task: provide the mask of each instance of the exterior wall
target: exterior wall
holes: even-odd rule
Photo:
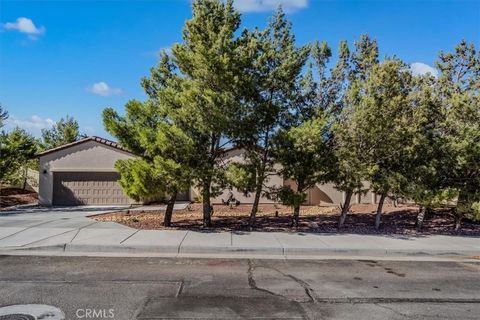
[[[53,172],[115,172],[114,164],[117,160],[134,158],[131,154],[105,145],[94,141],[88,141],[58,151],[46,154],[40,157],[39,184],[39,204],[51,207],[53,198]]]
[[[53,198],[53,172],[116,172],[114,166],[116,161],[122,159],[130,159],[135,157],[129,153],[119,150],[94,141],[88,141],[58,151],[46,154],[40,157],[39,183],[39,203],[42,205],[51,206]],[[336,189],[333,183],[319,184],[309,190],[305,205],[337,205],[343,202],[344,198],[344,193]],[[378,203],[379,196],[370,191],[363,195],[356,194],[352,198],[352,204],[359,203]],[[225,163],[234,162],[242,163],[245,162],[243,149],[233,149],[228,151],[224,159]],[[279,187],[283,185],[290,186],[294,189],[296,188],[295,182],[291,180],[283,181],[283,178],[278,175],[270,176],[267,185],[272,186]],[[234,188],[232,191],[235,198],[243,204],[251,204],[254,200],[254,195],[250,194],[246,196],[241,192]],[[229,190],[224,190],[220,196],[212,199],[212,204],[220,204],[228,198]],[[196,188],[191,187],[189,191],[190,200],[193,201],[201,195]],[[259,203],[273,203],[273,201],[262,196]],[[365,188],[369,188],[369,184],[365,182]],[[280,169],[279,164],[276,169]]]
[[[317,184],[317,186],[323,194],[324,198],[319,202],[313,201],[309,204],[333,204],[338,205],[342,203],[345,199],[345,192],[336,189],[333,183],[328,183],[326,184]],[[369,190],[364,194],[359,194],[357,193],[353,195],[351,200],[351,204],[367,204],[376,203],[374,193]],[[371,186],[367,181],[363,182],[365,190]]]
[[[244,153],[243,149],[238,148],[228,151],[224,159],[225,163],[235,162],[238,163],[245,163]],[[246,195],[239,191],[235,188],[233,188],[232,192],[235,199],[239,200],[241,204],[252,204],[254,201],[254,194],[250,193]],[[283,180],[279,175],[270,176],[266,185],[272,187],[281,187],[283,184]],[[222,194],[217,197],[212,199],[212,204],[221,204],[222,200],[227,200],[228,198],[229,190],[224,190]],[[266,198],[262,196],[260,199],[260,203],[273,203],[273,201]],[[198,196],[198,190],[192,190],[192,194],[191,199],[194,200],[195,196]]]
[[[333,205],[338,204],[342,202],[344,198],[344,193],[336,189],[332,183],[328,183],[326,184],[318,184],[307,191],[307,198],[303,205]],[[295,191],[297,187],[295,181],[291,180],[286,180],[284,184],[286,186],[290,186]]]
[[[325,184],[318,184],[314,187],[309,189],[307,192],[307,198],[303,205],[338,205],[344,202],[345,197],[345,193],[335,188],[334,183],[327,183]],[[365,204],[376,203],[374,194],[370,190],[364,195],[356,194],[352,197],[351,204]],[[296,183],[291,180],[286,180],[284,185],[290,187],[295,190],[296,188]],[[365,189],[369,187],[369,182],[364,182]]]
[[[352,204],[371,204],[376,203],[376,201],[374,193],[370,190],[369,191],[370,186],[370,182],[366,181],[364,183],[363,181],[364,189],[368,189],[369,190],[365,193],[361,193],[355,194],[352,198]]]
[[[328,183],[324,184],[318,184],[314,187],[308,190],[305,205],[340,205],[344,200],[345,194],[335,188],[333,183]],[[268,185],[277,187],[284,186],[289,186],[294,189],[296,189],[296,183],[291,180],[285,180],[277,174],[269,178]],[[245,162],[243,149],[234,149],[228,152],[224,160],[226,163],[233,162],[241,163]],[[352,204],[361,203],[365,204],[376,203],[376,195],[369,190],[365,195],[354,195],[352,198]],[[250,194],[246,196],[234,188],[232,191],[235,198],[243,204],[251,204],[254,200],[254,195]],[[224,190],[220,196],[212,199],[212,204],[222,204],[222,199],[227,201],[229,190]],[[200,191],[192,187],[190,190],[190,199],[193,201],[200,196]],[[273,201],[262,196],[259,203],[273,203]],[[369,188],[369,182],[364,182],[365,188]],[[276,169],[280,169],[279,164]]]
[[[344,193],[335,188],[333,183],[328,183],[326,184],[317,184],[316,186],[320,192],[321,196],[320,202],[313,201],[309,204],[316,205],[337,205],[343,202],[344,198]]]

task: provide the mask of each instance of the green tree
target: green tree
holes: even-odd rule
[[[2,133],[2,138],[0,141],[0,154],[2,155],[0,158],[0,185],[6,182],[11,184],[15,184],[23,181],[24,177],[22,169],[26,167],[29,160],[33,157],[37,150],[37,144],[34,138],[24,130],[17,128],[8,133]]]
[[[448,169],[448,187],[458,190],[458,203],[455,211],[456,221],[456,230],[460,228],[462,218],[467,214],[472,214],[475,202],[480,201],[480,92],[480,53],[477,52],[473,43],[469,44],[463,39],[452,53],[440,53],[436,66],[440,71],[438,82],[438,91],[446,113],[445,135],[448,154],[446,161]]]
[[[289,120],[285,127],[281,128],[273,140],[273,150],[274,158],[281,168],[279,172],[285,180],[291,180],[294,186],[285,186],[279,190],[278,195],[281,201],[285,204],[293,207],[293,225],[298,227],[300,207],[307,197],[306,192],[317,183],[327,182],[332,178],[331,167],[335,162],[331,147],[331,136],[330,132],[331,112],[328,107],[334,100],[332,84],[328,79],[326,67],[331,55],[331,51],[327,43],[314,43],[311,48],[313,63],[309,63],[307,70],[301,78],[296,88],[297,92],[292,94],[294,107],[292,111],[288,114]],[[318,80],[314,81],[313,71],[316,66]]]
[[[274,139],[274,148],[273,152],[276,160],[281,166],[280,173],[284,179],[289,179],[293,181],[296,186],[296,191],[289,187],[284,187],[280,190],[279,195],[280,200],[285,204],[293,207],[293,226],[297,227],[299,223],[300,206],[305,200],[307,195],[306,191],[314,186],[319,182],[324,182],[328,179],[331,157],[328,134],[328,122],[326,117],[319,110],[319,114],[310,120],[303,122],[300,126],[282,130]]]
[[[138,158],[126,160],[118,160],[115,166],[120,175],[119,183],[128,196],[138,201],[145,201],[158,199],[161,194],[167,193],[169,197],[164,218],[164,226],[170,226],[174,206],[178,193],[187,190],[191,185],[190,156],[193,150],[191,140],[167,118],[168,107],[163,100],[156,98],[143,103],[136,101],[127,102],[125,116],[120,116],[111,108],[105,109],[103,114],[105,129],[118,139],[121,144],[138,155]],[[159,86],[155,94],[159,96],[161,91],[166,89]],[[158,68],[165,67],[161,65],[168,60],[163,60]]]
[[[42,129],[42,143],[44,149],[49,149],[53,148],[69,143],[76,141],[85,136],[81,135],[79,131],[79,124],[74,118],[67,115],[65,119],[62,118],[58,121],[49,129]]]
[[[254,56],[248,64],[247,77],[243,91],[242,105],[238,110],[236,123],[231,126],[236,129],[233,135],[236,144],[245,148],[245,164],[240,171],[237,165],[237,172],[240,176],[235,180],[239,183],[236,187],[244,186],[249,188],[242,190],[254,192],[254,199],[249,222],[250,228],[254,225],[259,202],[262,195],[269,196],[270,188],[266,187],[266,183],[271,175],[275,174],[274,162],[272,156],[273,140],[279,130],[291,121],[292,109],[298,90],[298,83],[309,52],[309,46],[296,47],[295,38],[291,31],[291,26],[280,6],[264,31],[255,30],[252,34],[244,33],[244,43],[256,43]],[[240,177],[251,179],[246,181]]]
[[[439,206],[444,206],[446,201],[452,198],[451,190],[447,188],[445,160],[448,153],[444,132],[445,120],[445,111],[437,91],[437,80],[431,75],[415,76],[412,80],[412,87],[409,93],[409,102],[412,113],[411,123],[405,127],[410,138],[406,142],[410,151],[405,157],[407,166],[405,173],[408,183],[401,192],[406,198],[413,199],[420,207],[416,223],[417,229],[421,230],[426,213]]]
[[[192,3],[193,16],[186,22],[183,32],[183,42],[172,46],[172,65],[175,74],[168,89],[164,93],[164,98],[171,106],[169,118],[192,142],[193,146],[191,168],[195,184],[200,189],[203,206],[203,226],[211,226],[211,208],[210,198],[219,194],[225,179],[225,170],[223,162],[224,146],[228,144],[234,121],[233,115],[240,104],[239,98],[244,82],[245,67],[251,55],[251,50],[245,50],[248,46],[242,38],[235,35],[240,25],[240,14],[234,9],[232,1],[200,0]]]
[[[337,161],[333,181],[337,189],[345,192],[345,198],[341,208],[341,212],[338,225],[340,229],[343,225],[350,207],[351,198],[355,192],[364,192],[363,182],[367,176],[368,170],[364,153],[365,137],[355,129],[356,111],[360,103],[362,94],[362,83],[367,79],[373,68],[378,62],[378,48],[376,40],[372,40],[368,35],[362,35],[359,41],[355,43],[355,49],[350,56],[345,43],[341,44],[340,56],[332,78],[336,96],[329,108],[335,111],[335,120],[332,127],[334,155]]]
[[[375,222],[375,229],[379,228],[383,205],[387,196],[393,193],[398,194],[404,189],[407,182],[406,176],[411,169],[410,156],[412,141],[408,127],[412,121],[412,111],[409,101],[409,94],[411,89],[412,77],[405,64],[398,60],[387,59],[380,64],[374,65],[368,77],[360,83],[360,97],[350,121],[350,125],[355,129],[355,136],[361,143],[363,164],[367,169],[367,178],[371,184],[371,189],[380,196]]]
[[[3,128],[5,120],[9,119],[8,118],[8,114],[7,110],[5,110],[0,104],[0,129]]]

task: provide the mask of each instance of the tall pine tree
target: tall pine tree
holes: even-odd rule
[[[308,57],[309,46],[296,47],[295,38],[291,31],[291,24],[286,18],[280,6],[265,30],[260,32],[256,30],[248,37],[254,40],[256,50],[254,58],[247,69],[246,90],[242,100],[243,104],[240,109],[242,113],[238,116],[239,121],[233,134],[235,143],[245,149],[245,156],[246,164],[242,166],[244,171],[240,171],[242,175],[254,180],[249,183],[242,182],[243,186],[248,186],[250,191],[254,191],[254,199],[249,222],[250,228],[254,225],[259,202],[262,195],[266,195],[271,191],[266,186],[269,177],[276,172],[272,155],[273,141],[279,130],[288,126],[293,119],[292,116],[299,105],[295,103],[299,90],[299,82],[302,70]],[[250,174],[245,174],[246,169]]]

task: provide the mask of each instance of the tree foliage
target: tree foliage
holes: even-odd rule
[[[250,43],[235,35],[240,25],[240,14],[234,9],[232,1],[203,0],[192,2],[192,18],[186,22],[183,32],[183,41],[172,46],[171,63],[173,78],[170,83],[169,89],[164,92],[164,99],[173,106],[170,111],[169,118],[192,143],[192,159],[190,167],[195,184],[200,191],[203,204],[203,217],[205,227],[211,224],[211,207],[210,198],[219,194],[225,183],[225,168],[222,161],[224,156],[223,148],[228,142],[235,121],[234,112],[240,105],[239,99],[244,82],[244,70],[251,57]]]
[[[300,209],[301,204],[306,200],[307,190],[313,187],[318,183],[327,182],[330,175],[329,169],[332,165],[332,155],[329,146],[327,119],[319,110],[319,114],[310,120],[303,122],[300,126],[280,131],[274,141],[274,158],[281,166],[279,173],[286,180],[291,180],[296,188],[284,187],[280,190],[279,195],[280,200],[286,205],[292,206],[294,210],[293,221],[293,226],[298,226]]]
[[[67,115],[65,118],[62,118],[58,121],[49,129],[42,129],[42,145],[44,149],[50,149],[79,140],[79,139],[84,136],[80,134],[78,122],[74,118]]]
[[[108,131],[113,135],[127,148],[139,156],[138,158],[126,160],[118,160],[115,166],[120,174],[119,182],[126,194],[135,200],[145,202],[159,200],[165,193],[170,196],[164,221],[165,226],[170,226],[174,203],[178,194],[188,189],[192,181],[190,166],[191,153],[193,149],[191,140],[167,118],[169,107],[163,100],[156,98],[142,103],[138,101],[131,101],[127,103],[125,116],[121,116],[111,108],[104,110],[104,124]],[[160,92],[166,88],[158,87],[156,93]]]
[[[28,161],[32,158],[37,151],[37,143],[33,136],[29,134],[24,130],[17,127],[9,133],[2,132],[2,135],[0,141],[0,185],[3,183],[16,184],[22,181],[25,177],[23,173],[26,170],[22,170],[26,166]]]
[[[330,109],[335,109],[337,114],[332,125],[333,144],[334,152],[337,161],[335,176],[333,180],[338,189],[345,192],[345,200],[343,204],[339,221],[339,227],[342,227],[350,207],[351,198],[356,191],[361,193],[365,191],[363,182],[366,180],[368,171],[365,162],[364,148],[367,142],[365,137],[361,132],[356,130],[357,111],[361,103],[363,94],[362,85],[378,62],[378,48],[376,40],[372,40],[368,35],[362,35],[359,41],[355,42],[355,48],[349,57],[348,52],[345,44],[341,43],[340,58],[338,64],[332,75],[337,74],[339,75],[331,78],[337,88],[335,101]]]
[[[265,30],[243,34],[244,43],[254,43],[253,57],[245,70],[246,78],[241,89],[243,94],[242,104],[238,110],[236,119],[237,125],[231,123],[234,130],[233,135],[235,143],[245,149],[245,160],[247,164],[242,169],[250,170],[249,177],[254,177],[254,197],[250,220],[250,227],[254,224],[258,206],[261,196],[268,196],[272,190],[266,187],[269,177],[275,173],[274,162],[272,156],[272,142],[280,129],[290,125],[295,108],[300,108],[304,106],[296,103],[300,78],[302,70],[308,57],[309,46],[296,47],[295,38],[291,31],[291,26],[280,6]]]
[[[8,111],[6,110],[0,105],[0,129],[3,128],[5,120],[7,120],[9,115],[8,116]]]
[[[365,180],[370,181],[370,189],[380,196],[375,225],[378,230],[384,201],[388,195],[402,193],[408,182],[406,178],[412,168],[411,148],[414,136],[410,135],[413,131],[408,129],[412,122],[412,109],[408,99],[411,88],[412,76],[407,67],[400,61],[396,59],[388,59],[379,64],[374,65],[371,71],[365,80],[361,82],[358,94],[359,100],[353,112],[350,125],[355,131],[355,136],[360,144],[358,150],[362,152],[359,158],[365,170]]]
[[[438,81],[439,96],[446,114],[445,130],[446,144],[448,152],[444,167],[448,169],[447,186],[458,191],[458,203],[456,212],[457,218],[457,228],[459,228],[460,219],[466,214],[473,214],[476,202],[480,201],[480,65],[480,54],[476,50],[473,43],[469,44],[462,40],[452,53],[441,53],[436,67],[441,71]]]
[[[228,186],[234,186],[241,192],[254,195],[249,226],[253,226],[261,196],[276,197],[283,203],[293,207],[294,224],[298,225],[300,208],[309,189],[320,183],[332,182],[344,195],[339,221],[339,228],[344,224],[353,196],[370,190],[380,196],[375,227],[379,227],[383,204],[388,197],[413,199],[424,209],[444,206],[458,195],[458,204],[454,212],[458,219],[466,215],[471,217],[480,209],[480,97],[480,57],[472,44],[462,41],[452,53],[441,53],[437,64],[440,74],[437,78],[430,74],[414,76],[406,64],[397,58],[380,59],[377,41],[363,34],[350,50],[346,41],[340,42],[336,63],[331,63],[332,51],[325,41],[297,47],[290,23],[280,8],[264,30],[239,30],[241,20],[231,1],[197,0],[192,3],[192,18],[186,21],[181,42],[174,45],[169,54],[161,53],[159,64],[141,81],[148,98],[145,102],[131,101],[126,105],[126,114],[122,117],[110,107],[104,111],[105,127],[119,142],[137,155],[136,159],[118,162],[116,166],[121,174],[120,183],[130,197],[139,200],[165,193],[171,195],[169,205],[171,210],[176,195],[192,185],[199,190],[203,204],[203,226],[210,226],[212,209],[210,200]],[[244,149],[243,163],[225,163],[226,148],[231,146]],[[276,174],[293,183],[274,190],[267,186],[270,176]]]

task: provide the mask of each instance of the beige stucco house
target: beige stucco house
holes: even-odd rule
[[[124,194],[117,181],[119,176],[114,167],[116,160],[135,158],[135,155],[114,142],[103,138],[93,136],[37,154],[40,160],[39,177],[39,204],[47,206],[95,205],[120,205],[131,204],[136,202]],[[333,184],[320,184],[309,190],[305,205],[338,205],[344,200],[344,193],[334,188]],[[224,163],[245,161],[243,149],[233,148],[225,151]],[[285,180],[277,174],[269,178],[267,185],[278,187],[285,185],[294,186],[294,181]],[[358,195],[353,198],[351,203],[376,203],[376,196],[370,192],[363,196]],[[253,203],[253,195],[245,195],[234,188],[231,191],[236,199],[245,204]],[[193,201],[198,197],[198,190],[192,188],[179,196],[178,200]],[[212,203],[222,203],[222,199],[227,200],[230,190],[224,190],[223,194],[213,199]],[[260,203],[272,203],[272,200],[262,197]]]
[[[134,155],[114,142],[97,137],[90,137],[37,154],[40,160],[39,173],[39,203],[46,206],[59,205],[106,205],[129,204],[134,201],[125,196],[117,181],[119,176],[115,170],[114,165],[117,160],[133,158]]]

